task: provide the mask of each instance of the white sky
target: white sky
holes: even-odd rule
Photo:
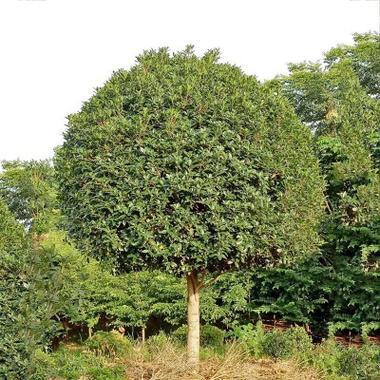
[[[46,0],[0,0],[0,159],[38,159],[52,157],[54,147],[62,143],[66,116],[80,109],[82,103],[92,95],[95,88],[109,78],[113,70],[130,67],[134,62],[134,58],[145,49],[167,46],[174,50],[183,49],[186,44],[194,44],[198,53],[213,47],[221,47],[223,60],[239,65],[249,74],[255,74],[260,79],[268,79],[280,73],[286,73],[286,63],[320,59],[323,52],[339,43],[350,43],[354,32],[379,31],[379,0],[284,0],[280,1],[250,0]]]

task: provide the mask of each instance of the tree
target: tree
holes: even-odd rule
[[[56,193],[53,167],[49,161],[17,161],[6,161],[2,162],[3,171],[0,175],[0,195],[18,221],[22,222],[29,231],[37,235],[45,233],[54,228],[59,218],[59,213],[57,209]]]
[[[311,146],[311,133],[299,121],[276,87],[260,85],[255,78],[244,74],[237,66],[217,63],[219,52],[213,49],[198,59],[190,46],[185,51],[170,55],[167,49],[146,52],[138,58],[137,64],[128,71],[120,70],[85,104],[80,112],[70,116],[63,146],[56,153],[56,167],[62,210],[67,220],[68,230],[82,249],[113,264],[119,272],[149,268],[157,268],[187,278],[188,304],[188,352],[190,364],[197,365],[199,358],[199,294],[207,276],[212,278],[226,271],[247,267],[294,261],[317,250],[319,242],[317,227],[322,210],[324,185]]]
[[[29,355],[29,346],[25,338],[20,330],[22,326],[20,319],[20,314],[22,307],[21,299],[26,291],[24,275],[24,270],[23,259],[28,248],[28,244],[25,238],[23,229],[17,222],[1,200],[0,201],[0,307],[1,311],[0,316],[0,377],[5,378],[14,379],[21,378],[22,374],[26,371]]]
[[[289,66],[290,76],[280,78],[286,95],[294,106],[298,115],[304,123],[313,129],[315,150],[320,162],[321,169],[327,180],[326,194],[327,198],[326,216],[321,226],[323,265],[334,270],[332,301],[333,307],[331,312],[333,321],[346,328],[360,330],[360,325],[375,323],[380,317],[379,289],[380,261],[380,117],[379,86],[379,35],[366,34],[354,36],[355,44],[351,46],[339,46],[330,50],[325,57],[325,66],[311,63],[293,64]],[[367,301],[370,293],[371,301]]]
[[[46,338],[53,327],[49,317],[55,314],[52,310],[52,301],[56,294],[52,290],[53,286],[47,286],[46,281],[53,280],[51,263],[41,258],[32,250],[30,241],[23,228],[0,199],[0,328],[0,377],[8,380],[27,378],[31,371],[31,357],[36,347],[46,344]],[[47,288],[52,292],[46,293]]]
[[[354,45],[340,45],[330,50],[325,56],[325,61],[327,67],[331,67],[342,60],[349,60],[358,77],[361,85],[366,92],[371,96],[378,99],[380,98],[380,54],[379,50],[380,44],[380,34],[376,33],[353,34]]]
[[[56,208],[56,197],[53,188],[52,168],[46,161],[40,162],[35,161],[27,162],[13,161],[3,163],[3,171],[0,175],[0,326],[0,378],[11,379],[28,378],[33,371],[32,358],[36,347],[47,347],[51,342],[51,337],[56,333],[57,327],[52,318],[59,309],[60,275],[55,257],[47,255],[40,247],[37,237],[55,224],[58,214]]]
[[[380,253],[377,234],[380,210],[380,154],[380,105],[379,101],[367,95],[349,58],[343,58],[324,68],[315,64],[290,65],[290,76],[282,78],[285,93],[293,104],[300,118],[315,131],[314,140],[316,153],[319,159],[322,171],[327,179],[326,191],[328,207],[322,231],[326,243],[324,252],[339,258],[340,254],[358,257],[355,253],[362,251],[367,261],[369,253],[376,254]],[[368,234],[368,228],[374,232]],[[364,237],[359,237],[361,231]]]

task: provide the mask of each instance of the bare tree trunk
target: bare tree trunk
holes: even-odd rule
[[[197,369],[199,365],[200,336],[200,316],[199,299],[199,295],[200,285],[198,281],[198,277],[196,273],[193,272],[187,275],[187,292],[188,326],[187,348],[188,354],[188,361],[189,365],[195,369]]]
[[[142,327],[142,343],[144,346],[145,342],[145,327]]]

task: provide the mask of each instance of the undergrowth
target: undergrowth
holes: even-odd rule
[[[261,324],[236,328],[234,332],[235,338],[225,342],[221,348],[219,339],[208,341],[208,345],[201,349],[201,361],[198,373],[188,369],[186,357],[186,348],[182,337],[176,338],[179,333],[169,336],[161,333],[148,339],[144,345],[138,341],[132,341],[114,332],[99,332],[81,345],[71,344],[61,346],[56,352],[48,354],[38,350],[35,354],[33,380],[180,380],[334,380],[380,380],[380,348],[366,344],[359,348],[351,347],[344,347],[330,340],[314,346],[303,328],[293,328],[283,332],[276,330],[265,332]],[[216,330],[206,328],[207,334],[212,330],[217,338],[221,336]]]
[[[291,359],[296,361],[301,368],[312,367],[317,370],[321,378],[328,380],[380,380],[380,347],[368,343],[358,347],[353,346],[349,347],[344,346],[335,342],[333,338],[328,339],[319,344],[313,345],[310,337],[302,327],[295,327],[282,331],[275,329],[269,332],[265,332],[262,324],[259,322],[255,327],[251,324],[235,328],[234,335],[248,351],[253,356],[257,358],[265,357],[269,357],[277,359]]]

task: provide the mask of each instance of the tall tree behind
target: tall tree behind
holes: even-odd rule
[[[340,45],[330,50],[325,57],[325,63],[330,67],[342,60],[349,60],[358,77],[361,85],[369,95],[378,99],[380,98],[380,35],[377,33],[366,33],[364,34],[354,34],[354,45]]]
[[[326,216],[321,230],[324,240],[323,257],[341,271],[343,267],[347,283],[364,283],[371,288],[372,300],[371,309],[365,312],[375,321],[380,321],[380,143],[380,103],[378,99],[379,69],[379,35],[355,35],[355,46],[340,46],[327,53],[325,59],[325,67],[317,63],[293,64],[289,66],[290,76],[280,78],[285,93],[294,106],[301,120],[313,130],[315,150],[327,180],[326,197]],[[363,317],[361,311],[356,309],[355,295],[351,293],[351,299],[344,291],[345,286],[343,281],[341,290],[337,290],[335,299],[337,319],[357,316],[358,320]],[[356,304],[364,307],[365,303],[361,301]]]

